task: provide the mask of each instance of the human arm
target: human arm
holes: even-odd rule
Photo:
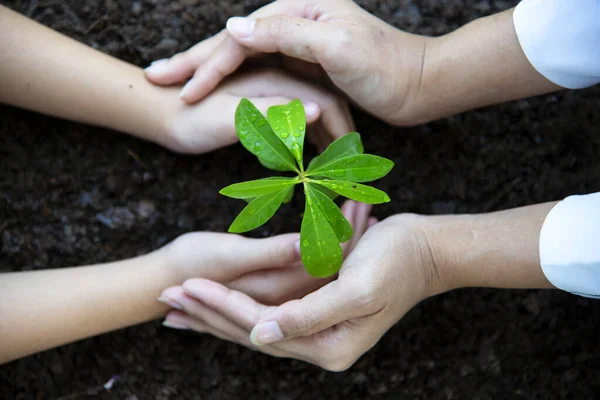
[[[289,234],[263,239],[250,239],[236,235],[205,232],[184,234],[164,247],[149,254],[127,260],[97,265],[0,274],[0,364],[37,352],[81,339],[152,320],[164,315],[169,310],[165,304],[178,306],[169,296],[161,295],[165,288],[180,284],[187,279],[200,277],[214,280],[253,296],[268,304],[278,304],[303,295],[323,285],[328,281],[310,277],[300,263],[298,234]],[[368,227],[370,206],[347,201],[341,209],[354,227],[358,239]],[[350,252],[352,243],[345,248]]]
[[[352,130],[352,122],[345,104],[329,92],[274,70],[257,72],[231,79],[203,101],[192,107],[181,104],[178,95],[180,87],[156,87],[144,79],[143,69],[102,53],[22,16],[0,5],[0,102],[56,116],[125,132],[162,145],[179,152],[202,153],[234,143],[237,139],[234,124],[235,109],[241,97],[248,97],[264,112],[269,106],[299,98],[305,103],[308,121],[314,125],[313,131],[322,131],[319,139],[328,134],[338,137]]]
[[[487,214],[442,216],[399,215],[389,218],[374,226],[365,234],[343,266],[338,279],[299,300],[294,300],[277,307],[265,306],[247,296],[211,281],[202,280],[187,292],[199,301],[188,305],[182,311],[193,316],[198,303],[215,311],[202,321],[200,331],[214,334],[219,332],[215,325],[228,326],[228,332],[234,332],[231,326],[223,323],[223,319],[236,326],[235,342],[278,356],[301,359],[330,370],[344,370],[350,366],[379,340],[381,336],[419,302],[436,294],[463,287],[524,288],[553,288],[540,265],[540,232],[550,212],[557,204],[554,202]],[[600,251],[595,247],[597,262],[597,285],[600,290]],[[586,215],[581,217],[592,225],[595,215]],[[596,203],[596,213],[600,212],[600,201],[589,198]],[[573,233],[562,225],[565,235]],[[561,246],[560,242],[553,242],[552,246]]]
[[[597,15],[600,7],[594,0],[538,2],[527,0],[517,7],[517,12],[526,16],[513,19],[513,9],[474,21],[448,34],[435,38],[414,35],[395,29],[365,12],[349,0],[324,1],[314,0],[291,1],[279,0],[244,18],[232,18],[228,24],[229,37],[223,33],[147,73],[148,78],[157,83],[181,80],[197,73],[181,94],[185,101],[194,102],[210,91],[220,79],[235,70],[245,58],[260,53],[279,52],[296,59],[320,65],[332,82],[362,108],[374,115],[396,125],[414,125],[479,107],[563,89],[559,84],[568,85],[562,80],[553,82],[547,69],[576,69],[581,74],[589,74],[588,85],[600,81],[597,58],[600,30],[592,16]],[[562,50],[579,55],[567,63],[558,63]],[[541,9],[547,18],[537,21]],[[561,30],[556,28],[558,22],[569,29]],[[585,69],[578,68],[577,62],[584,62]],[[553,47],[559,36],[561,45]],[[528,24],[537,29],[523,29]]]

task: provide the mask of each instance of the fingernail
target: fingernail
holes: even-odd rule
[[[256,21],[243,17],[231,17],[227,22],[226,26],[229,32],[235,36],[240,38],[245,39],[249,38],[253,36],[255,27]]]
[[[182,89],[180,93],[180,98],[184,98],[189,93],[187,93],[192,85],[195,79],[196,78],[191,78]]]
[[[188,327],[187,327],[183,325],[172,323],[166,320],[162,322],[162,324],[163,326],[168,328],[180,330],[188,330]]]
[[[183,307],[178,303],[171,299],[165,297],[161,297],[157,299],[158,301],[167,305],[175,309],[179,310],[183,310]]]
[[[306,117],[312,117],[318,114],[319,110],[319,106],[316,103],[312,102],[308,102],[304,104],[304,106]]]
[[[151,73],[158,73],[162,72],[165,68],[168,61],[168,59],[161,59],[153,62],[146,68],[145,69],[146,72]]]
[[[279,325],[276,321],[269,321],[255,326],[250,335],[250,340],[254,345],[259,346],[265,345],[283,340],[284,336],[281,329]]]

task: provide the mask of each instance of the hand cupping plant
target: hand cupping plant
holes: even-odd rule
[[[333,200],[339,195],[364,203],[375,204],[389,202],[391,198],[385,193],[372,187],[360,184],[382,178],[390,172],[395,163],[387,159],[364,153],[360,135],[355,132],[347,134],[334,142],[320,155],[314,158],[304,170],[303,150],[306,127],[304,107],[298,99],[288,104],[269,108],[266,119],[248,99],[242,99],[236,111],[235,122],[237,134],[243,146],[258,158],[263,166],[278,171],[292,171],[298,174],[294,177],[274,177],[234,184],[221,190],[221,194],[233,198],[249,201],[228,230],[233,233],[247,232],[264,224],[272,217],[282,204],[291,201],[295,185],[303,184],[306,202],[300,237],[302,262],[310,275],[317,277],[326,277],[337,273],[344,261],[340,244],[349,240],[353,233],[351,226]]]

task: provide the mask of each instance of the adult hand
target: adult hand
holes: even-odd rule
[[[187,303],[182,311],[203,320],[189,326],[199,331],[222,337],[275,356],[296,358],[336,371],[346,369],[375,344],[385,332],[419,301],[439,293],[461,287],[552,288],[540,267],[539,250],[540,231],[544,220],[556,203],[547,203],[489,214],[440,216],[399,215],[391,217],[369,229],[345,262],[337,279],[299,300],[292,300],[276,308],[261,304],[248,296],[212,281],[195,279],[192,284],[184,283],[187,297],[197,300]],[[201,308],[210,310],[194,314]]]
[[[332,141],[354,130],[354,124],[346,102],[328,91],[277,69],[266,69],[235,76],[228,80],[201,102],[192,106],[185,105],[175,99],[170,103],[168,115],[165,122],[167,134],[159,136],[158,142],[175,151],[186,153],[203,153],[238,142],[235,127],[235,111],[242,97],[249,98],[265,115],[270,106],[284,104],[298,98],[303,101],[309,126],[306,137],[322,151]]]
[[[235,71],[247,57],[260,53],[282,53],[295,59],[287,63],[294,72],[310,73],[314,77],[314,66],[319,65],[329,79],[358,105],[375,116],[394,124],[410,124],[416,122],[410,112],[410,104],[418,94],[428,38],[409,34],[398,30],[371,15],[349,0],[279,0],[260,9],[246,18],[233,18],[228,21],[227,30],[170,59],[157,61],[146,70],[146,77],[155,84],[169,85],[183,81],[193,76],[181,93],[181,98],[188,103],[195,103],[213,90],[223,78]]]
[[[180,325],[217,336],[272,355],[300,359],[334,371],[344,370],[376,343],[385,332],[419,301],[439,291],[433,259],[426,240],[418,227],[420,216],[396,216],[385,220],[369,229],[346,260],[337,279],[299,300],[293,300],[277,307],[261,304],[247,295],[221,284],[203,279],[195,279],[184,283],[185,300],[181,304],[181,311],[169,314],[167,321],[175,325]]]

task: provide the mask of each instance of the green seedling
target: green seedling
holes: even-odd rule
[[[338,272],[343,262],[342,250],[340,244],[349,240],[353,233],[351,226],[333,200],[339,195],[364,203],[375,204],[389,202],[390,198],[385,192],[359,183],[373,181],[387,175],[395,165],[392,161],[373,155],[365,154],[360,135],[355,132],[347,134],[334,142],[321,154],[313,159],[304,170],[303,154],[306,123],[304,107],[298,99],[286,105],[274,106],[268,109],[267,118],[247,99],[242,99],[236,111],[235,120],[237,134],[243,146],[258,158],[262,165],[272,170],[296,172],[296,177],[274,177],[234,184],[221,190],[221,194],[232,198],[245,200],[249,203],[241,212],[229,228],[229,232],[236,233],[247,232],[264,224],[272,217],[282,204],[292,200],[295,185],[303,184],[306,201],[305,210],[301,226],[300,246],[302,261],[309,274],[315,277],[328,277]]]

